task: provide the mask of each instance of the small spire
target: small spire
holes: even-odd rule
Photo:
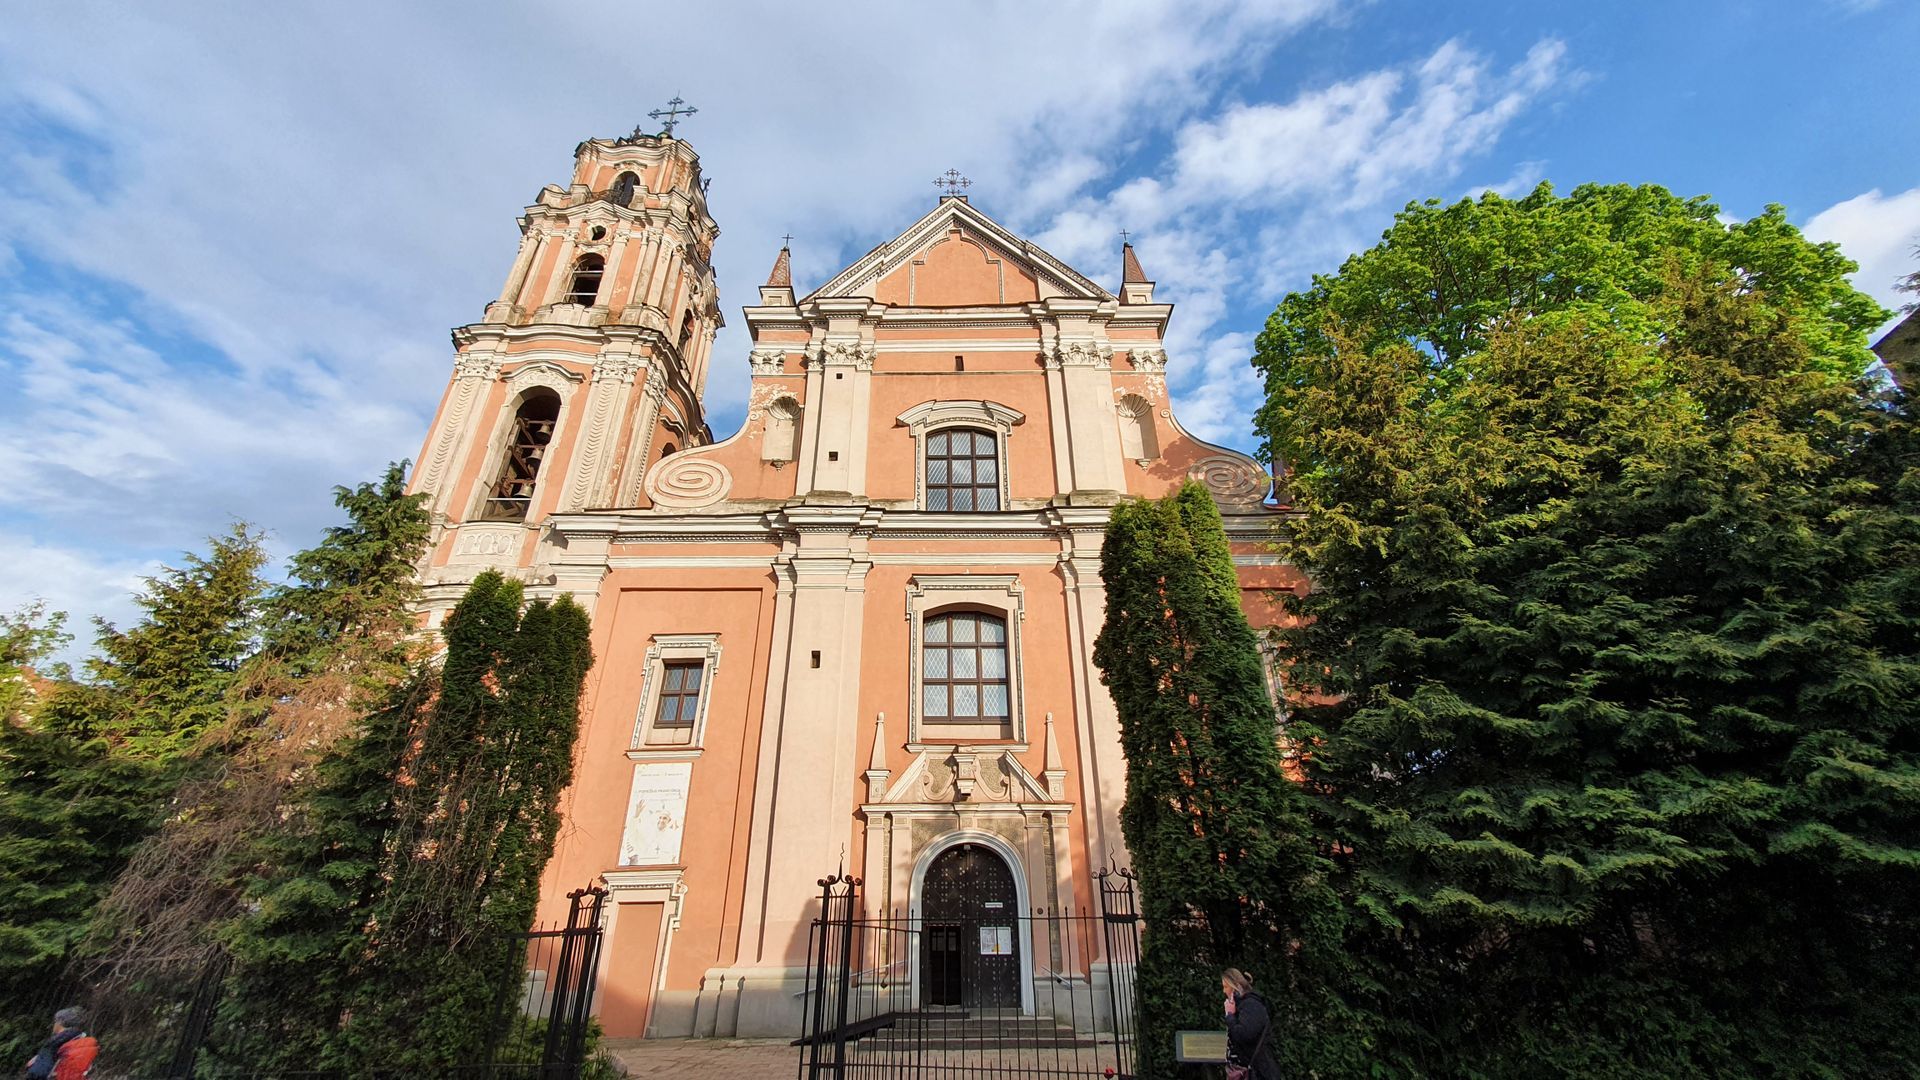
[[[790,250],[784,243],[777,256],[766,285],[770,287],[791,287]]]
[[[1130,242],[1123,242],[1123,283],[1148,283],[1150,279],[1146,278]]]
[[[1064,768],[1058,740],[1054,730],[1054,719],[1052,711],[1045,714],[1045,730],[1046,744],[1044,750],[1043,771],[1058,771]]]
[[[875,772],[885,772],[887,768],[885,721],[884,711],[876,714],[874,742],[870,753],[869,770]]]

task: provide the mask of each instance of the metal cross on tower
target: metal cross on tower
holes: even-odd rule
[[[1130,241],[1130,231],[1123,229],[1119,231],[1124,244],[1131,242]]]
[[[783,239],[783,247],[791,245],[790,242],[793,238],[792,234],[783,234],[782,241]]]
[[[950,168],[932,182],[937,186],[943,188],[943,194],[947,196],[957,196],[962,194],[966,188],[971,186],[971,181],[959,173],[957,169]]]
[[[692,106],[682,107],[686,103],[677,95],[668,102],[669,108],[652,110],[647,114],[650,118],[659,119],[664,118],[664,134],[668,137],[673,137],[673,131],[680,117],[697,113],[697,108]]]

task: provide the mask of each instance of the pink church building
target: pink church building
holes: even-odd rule
[[[802,293],[782,249],[746,320],[750,379],[745,425],[715,442],[701,406],[721,314],[711,257],[716,235],[692,146],[674,137],[641,135],[581,143],[569,186],[547,186],[520,219],[523,238],[502,292],[478,322],[454,330],[455,370],[420,456],[413,486],[430,498],[435,538],[422,571],[430,620],[437,623],[477,573],[494,567],[527,582],[530,597],[570,594],[593,614],[594,649],[564,826],[544,883],[544,917],[565,911],[565,893],[591,883],[609,889],[596,1011],[610,1036],[773,1035],[799,1031],[808,936],[822,877],[842,867],[861,877],[868,906],[912,913],[961,901],[936,895],[951,859],[985,860],[1024,911],[1086,908],[1095,869],[1128,863],[1117,820],[1125,783],[1115,708],[1090,659],[1106,611],[1099,552],[1110,507],[1125,497],[1157,497],[1194,477],[1216,497],[1234,542],[1247,608],[1258,624],[1275,618],[1266,597],[1298,579],[1262,546],[1274,515],[1261,465],[1185,432],[1171,410],[1163,336],[1171,316],[1128,245],[1112,290],[995,222],[963,196],[948,196],[830,279]],[[1028,1006],[1040,951],[1015,941]]]

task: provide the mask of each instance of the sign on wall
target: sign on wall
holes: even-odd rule
[[[981,926],[979,930],[980,934],[980,955],[1009,956],[1014,954],[1013,939],[1013,928],[1009,926]]]
[[[620,863],[629,867],[679,863],[690,784],[692,761],[644,763],[636,765],[621,849]]]

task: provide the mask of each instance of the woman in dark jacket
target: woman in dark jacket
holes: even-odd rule
[[[1222,974],[1221,982],[1228,1035],[1230,1064],[1250,1067],[1253,1080],[1280,1080],[1280,1070],[1271,1048],[1271,1015],[1267,1003],[1254,989],[1253,980],[1238,969],[1228,968]]]

